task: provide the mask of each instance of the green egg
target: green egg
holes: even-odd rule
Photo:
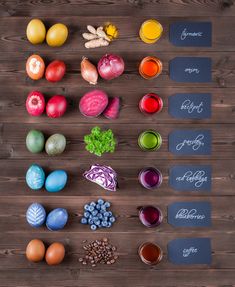
[[[53,156],[63,153],[64,149],[65,151],[66,143],[66,138],[61,134],[54,134],[48,138],[46,142],[45,149],[48,155]]]
[[[26,146],[28,150],[32,153],[38,153],[42,152],[44,148],[45,140],[44,136],[42,132],[38,130],[30,130],[27,135],[26,140]]]

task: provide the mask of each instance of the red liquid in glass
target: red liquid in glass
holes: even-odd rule
[[[158,225],[162,222],[162,215],[161,211],[157,208],[153,206],[144,206],[146,207],[142,207],[139,213],[139,217],[141,222],[146,226],[149,227],[154,227]]]
[[[160,185],[162,181],[162,176],[159,170],[150,167],[150,168],[143,169],[140,173],[139,178],[140,183],[146,188],[151,189],[160,186]]]
[[[161,111],[161,110],[163,106],[163,102],[161,98],[156,94],[152,93],[148,93],[150,94],[147,94],[140,100],[139,107],[141,111],[147,114],[153,114],[158,112]]]

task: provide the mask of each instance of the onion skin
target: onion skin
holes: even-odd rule
[[[81,62],[81,74],[84,80],[88,82],[93,85],[96,85],[97,83],[98,77],[98,73],[96,67],[85,57],[84,56]]]
[[[125,66],[123,59],[120,56],[112,54],[106,54],[99,60],[98,65],[98,70],[99,74],[102,78],[106,80],[110,80],[118,77],[124,72]]]

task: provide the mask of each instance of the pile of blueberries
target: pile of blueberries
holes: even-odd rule
[[[115,221],[116,220],[112,212],[107,210],[111,207],[111,203],[102,199],[98,199],[97,203],[93,201],[89,203],[84,205],[84,213],[82,218],[81,219],[81,223],[84,224],[89,224],[92,231],[96,230],[98,228],[110,228]]]

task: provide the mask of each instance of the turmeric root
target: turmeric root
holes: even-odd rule
[[[89,41],[85,43],[85,47],[89,49],[90,48],[102,47],[110,45],[109,44],[109,42],[102,38],[97,38],[99,39],[94,39]]]
[[[96,30],[93,26],[89,25],[87,25],[87,30],[91,33],[95,35],[97,35]]]
[[[110,41],[110,39],[103,30],[103,27],[101,26],[97,28],[96,33],[100,38],[104,38],[106,41]]]
[[[99,37],[97,35],[90,33],[83,33],[82,35],[84,39],[89,40],[97,39]]]

